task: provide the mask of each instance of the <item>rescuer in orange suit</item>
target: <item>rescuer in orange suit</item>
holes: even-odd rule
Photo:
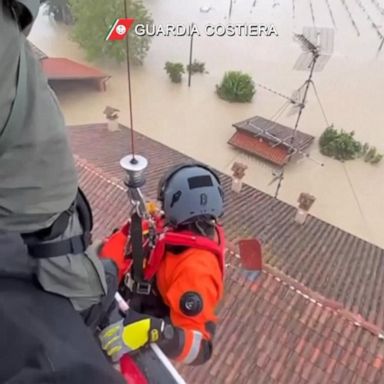
[[[213,171],[204,165],[194,163],[180,165],[173,168],[163,176],[159,183],[158,198],[162,206],[161,225],[158,225],[158,237],[144,268],[144,279],[139,283],[124,284],[125,289],[129,286],[130,310],[125,318],[106,327],[99,336],[104,350],[115,362],[125,353],[136,351],[150,342],[157,342],[167,356],[180,362],[196,365],[206,362],[212,355],[212,343],[217,321],[215,311],[223,294],[224,252],[224,234],[217,220],[223,213],[223,193],[219,178]],[[114,259],[121,273],[128,233],[127,226],[107,239],[101,251],[101,256]]]

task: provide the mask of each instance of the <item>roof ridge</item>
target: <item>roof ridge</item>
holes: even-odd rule
[[[328,298],[313,290],[297,280],[287,275],[282,271],[266,263],[265,263],[261,272],[272,277],[278,283],[288,287],[288,288],[312,303],[322,308],[326,308],[335,314],[340,316],[354,325],[354,326],[362,328],[368,331],[381,340],[384,340],[384,330],[377,325],[364,318],[360,313],[355,313],[349,310],[340,302]],[[240,255],[233,251],[233,245],[227,248],[228,253],[235,258],[240,259]],[[254,290],[257,289],[258,282],[253,282],[251,286]],[[247,280],[244,276],[241,280]],[[230,263],[231,266],[237,267]]]
[[[78,155],[74,154],[73,156],[75,160],[76,165],[80,166],[109,184],[110,184],[119,189],[125,192],[127,190],[122,186],[120,185],[120,181],[118,178],[106,176],[104,171],[101,168],[97,167],[92,163],[84,159]]]

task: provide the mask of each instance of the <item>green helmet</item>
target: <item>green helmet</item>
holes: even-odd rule
[[[167,222],[173,225],[188,224],[203,218],[210,219],[217,219],[223,215],[223,191],[219,177],[208,166],[196,163],[178,165],[170,169],[161,179],[158,186],[158,199],[161,203]]]

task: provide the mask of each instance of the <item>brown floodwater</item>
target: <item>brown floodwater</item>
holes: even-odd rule
[[[315,73],[314,80],[328,119],[335,127],[356,132],[357,139],[375,146],[384,153],[384,51],[377,55],[379,44],[378,31],[384,34],[383,0],[345,0],[293,0],[238,0],[233,3],[231,23],[273,23],[280,36],[262,37],[194,37],[194,57],[206,63],[208,74],[193,76],[190,89],[185,78],[182,84],[171,84],[163,68],[166,61],[188,62],[189,37],[155,37],[143,66],[133,70],[134,114],[135,129],[152,138],[230,174],[231,165],[235,160],[245,162],[249,167],[244,181],[272,195],[277,185],[271,184],[273,167],[267,163],[233,150],[227,143],[234,131],[232,124],[255,115],[271,118],[286,100],[259,88],[251,104],[231,104],[218,99],[213,91],[226,70],[241,70],[251,74],[255,81],[290,96],[306,80],[307,72],[293,70],[293,66],[302,49],[292,38],[294,32],[301,33],[303,26],[335,27],[335,49],[333,55],[322,72]],[[317,140],[310,149],[311,156],[326,165],[322,168],[314,161],[306,159],[289,165],[278,197],[294,206],[301,191],[313,194],[317,199],[310,213],[364,239],[384,247],[384,181],[383,164],[372,166],[359,160],[343,163],[319,155]],[[82,85],[70,85],[57,90],[68,125],[103,121],[102,111],[107,104],[122,110],[120,121],[128,125],[126,73],[125,67],[105,61],[92,63],[112,76],[104,93]],[[156,24],[183,24],[196,23],[202,30],[207,23],[227,23],[229,2],[219,1],[194,2],[186,0],[147,0]],[[83,52],[68,37],[68,29],[41,14],[31,34],[31,40],[50,56],[68,57],[86,63]],[[318,138],[326,126],[324,119],[314,94],[311,90],[299,129]],[[278,122],[293,126],[297,116],[284,113]],[[209,13],[201,13],[199,8],[206,5],[213,7]]]

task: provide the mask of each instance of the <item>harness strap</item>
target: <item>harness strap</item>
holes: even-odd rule
[[[186,231],[182,232],[174,232],[172,231],[163,233],[159,238],[154,249],[152,250],[148,264],[145,270],[144,276],[146,280],[150,280],[156,273],[163,256],[168,248],[174,246],[181,246],[187,248],[193,248],[207,250],[215,254],[219,262],[220,268],[224,277],[224,246],[225,248],[224,239],[224,233],[222,227],[218,225],[216,226],[217,242],[200,235],[194,234],[196,233]]]
[[[76,199],[76,208],[79,213],[79,216],[80,222],[85,232],[91,232],[93,228],[93,219],[92,210],[89,202],[81,188],[78,188],[78,191]]]
[[[70,217],[72,216],[75,211],[77,198],[71,205],[69,209],[61,213],[50,227],[39,230],[31,233],[21,234],[26,244],[33,244],[39,241],[50,241],[55,239],[63,234],[68,225]]]
[[[70,208],[61,214],[59,216],[51,226],[51,227],[28,234],[22,234],[23,239],[28,248],[29,254],[35,258],[49,258],[61,256],[68,254],[78,254],[82,253],[91,245],[92,241],[91,231],[93,226],[92,215],[89,203],[84,194],[79,188],[75,201],[71,204]],[[80,223],[83,229],[83,233],[63,240],[55,241],[51,241],[63,234],[68,226],[69,220],[76,210],[78,213]]]
[[[61,256],[68,254],[79,254],[84,252],[88,248],[91,243],[91,237],[90,233],[83,233],[83,234],[59,241],[50,243],[40,243],[28,245],[27,243],[29,253],[32,257],[40,259],[56,257]]]
[[[130,231],[133,263],[132,268],[132,277],[135,282],[141,282],[143,279],[143,267],[144,259],[143,238],[142,221],[139,215],[135,212],[132,216],[131,221],[131,226]]]

